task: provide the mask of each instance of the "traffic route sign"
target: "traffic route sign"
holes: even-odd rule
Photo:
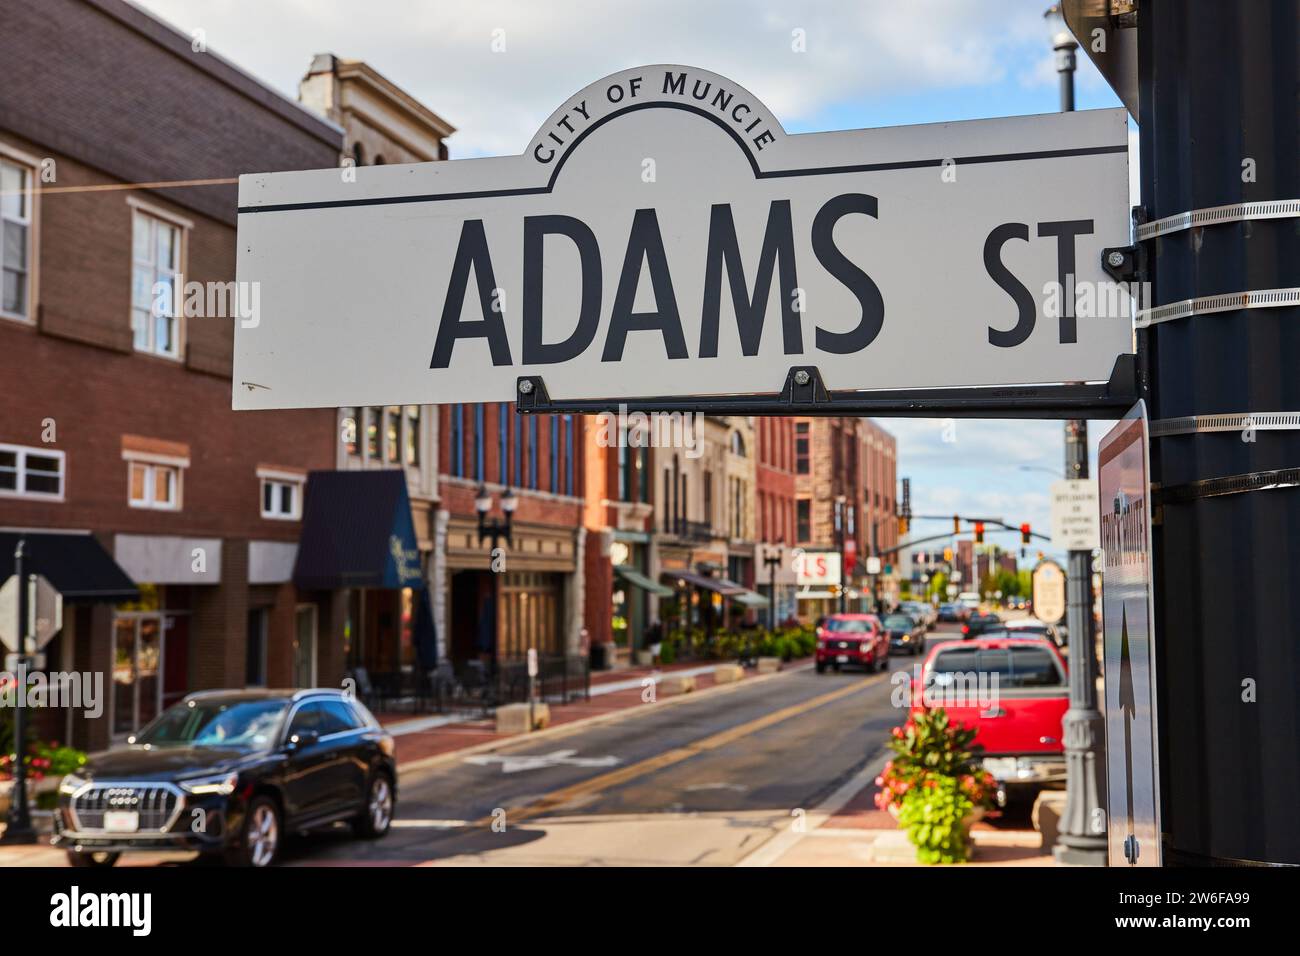
[[[1141,402],[1102,439],[1099,450],[1100,517],[1104,565],[1102,597],[1103,605],[1107,779],[1109,801],[1108,854],[1110,866],[1161,866],[1161,842],[1153,605],[1152,601],[1149,444],[1145,402]]]
[[[758,98],[723,76],[690,67],[659,65],[621,71],[578,92],[551,115],[520,156],[249,175],[240,177],[237,275],[260,290],[259,314],[236,325],[232,405],[238,409],[513,400],[523,375],[541,378],[551,399],[744,395],[779,392],[793,367],[816,368],[828,390],[871,390],[925,387],[1023,386],[1035,394],[1041,383],[1105,382],[1132,346],[1129,298],[1101,270],[1101,250],[1129,242],[1126,113],[1116,109],[790,136]]]
[[[1069,551],[1088,551],[1100,547],[1097,481],[1089,479],[1071,479],[1054,482],[1051,487],[1051,534],[1053,547]]]

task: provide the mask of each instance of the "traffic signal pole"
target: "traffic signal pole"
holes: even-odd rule
[[[1137,8],[1142,215],[1148,221],[1222,206],[1204,226],[1174,226],[1144,243],[1155,308],[1181,302],[1177,316],[1152,324],[1145,336],[1145,360],[1150,380],[1151,454],[1155,500],[1153,538],[1161,818],[1165,864],[1249,863],[1300,864],[1300,774],[1297,765],[1300,694],[1296,604],[1300,589],[1300,236],[1300,111],[1297,107],[1300,0],[1223,3],[1216,0],[1141,0]],[[1250,309],[1243,294],[1277,290]],[[1252,205],[1279,201],[1280,209]]]

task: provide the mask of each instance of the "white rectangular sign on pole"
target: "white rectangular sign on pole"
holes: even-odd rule
[[[1106,381],[1119,355],[1132,351],[1129,300],[1100,269],[1101,249],[1129,243],[1126,113],[1118,109],[791,136],[752,94],[723,77],[687,66],[649,66],[612,75],[577,93],[551,116],[519,156],[241,176],[237,279],[257,286],[257,314],[236,323],[233,404],[238,409],[513,400],[519,375],[541,376],[552,399],[772,393],[780,390],[792,366],[816,366],[830,390],[980,386]]]
[[[1053,547],[1069,551],[1085,551],[1100,548],[1100,533],[1098,509],[1098,486],[1096,481],[1091,479],[1069,479],[1054,482],[1051,487],[1051,534]]]

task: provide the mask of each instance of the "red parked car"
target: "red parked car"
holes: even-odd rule
[[[860,666],[869,670],[884,670],[887,665],[889,652],[889,638],[875,614],[843,613],[826,616],[817,626],[816,671],[821,674],[829,667],[837,672],[844,666]]]
[[[1068,706],[1068,675],[1066,662],[1054,645],[1041,639],[1010,637],[1003,631],[997,635],[941,644],[934,648],[925,660],[921,688],[914,688],[914,708],[944,707],[954,721],[978,731],[975,743],[983,747],[982,762],[998,783],[998,803],[1003,806],[1012,798],[1031,798],[1038,790],[1064,787],[1066,771],[1061,720]]]

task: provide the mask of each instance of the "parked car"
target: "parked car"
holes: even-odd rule
[[[883,619],[882,625],[888,637],[891,650],[915,656],[923,652],[926,641],[926,627],[915,615],[904,613],[887,614]]]
[[[1003,621],[996,613],[976,611],[969,616],[962,627],[963,640],[976,637],[987,631],[1004,629]]]
[[[828,667],[837,672],[844,666],[860,666],[870,670],[884,670],[887,665],[889,650],[889,639],[878,618],[873,614],[845,613],[828,615],[817,628],[817,645],[815,663],[817,673],[823,673]]]
[[[924,698],[918,691],[915,707],[943,706],[954,722],[977,730],[976,744],[982,746],[981,763],[998,783],[998,804],[1005,806],[1009,801],[1032,797],[1039,789],[1063,787],[1066,775],[1062,722],[1068,703],[1068,672],[1064,659],[1053,645],[1038,638],[1001,636],[940,644],[930,652],[923,669]]]
[[[1059,649],[1065,647],[1065,641],[1062,633],[1056,626],[1034,618],[1023,618],[1005,622],[1003,626],[1011,635],[1019,637],[1040,637],[1051,642]]]
[[[396,803],[397,779],[393,739],[360,702],[334,689],[221,691],[194,693],[163,712],[120,748],[91,755],[84,766],[61,782],[52,843],[65,848],[73,866],[112,866],[124,851],[191,850],[237,865],[264,867],[277,861],[285,833],[305,831],[341,820],[351,821],[355,834],[368,838],[384,837],[390,827]]]

